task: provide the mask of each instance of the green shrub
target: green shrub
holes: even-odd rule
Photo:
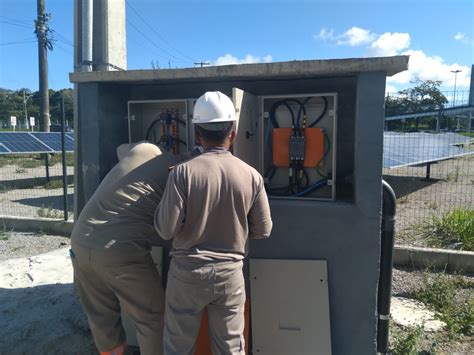
[[[474,302],[472,292],[474,288],[474,283],[465,279],[460,275],[449,276],[443,273],[439,273],[430,278],[427,272],[420,287],[410,294],[411,297],[424,303],[427,307],[436,312],[438,318],[446,323],[450,336],[469,335],[474,334]]]
[[[31,158],[26,158],[18,160],[16,164],[21,168],[27,169],[30,168],[34,168],[42,166],[44,166],[44,160]]]
[[[430,246],[439,247],[454,247],[457,249],[474,251],[474,210],[461,208],[457,208],[447,213],[441,217],[433,216],[431,221],[422,226],[422,232],[427,241]]]
[[[393,355],[414,355],[419,353],[421,341],[424,333],[423,326],[419,326],[414,328],[410,328],[402,330],[392,327],[393,339],[391,346],[391,350]]]
[[[43,185],[44,189],[55,189],[62,188],[63,186],[63,182],[60,180],[51,180]]]
[[[45,207],[43,206],[37,210],[37,213],[39,217],[46,218],[59,219],[63,218],[63,214],[61,211],[53,209],[50,205],[50,207]]]

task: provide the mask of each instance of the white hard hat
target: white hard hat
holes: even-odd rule
[[[207,92],[197,100],[194,107],[192,123],[199,124],[208,124],[225,122],[236,121],[235,108],[230,98],[221,92],[217,91],[212,92]]]

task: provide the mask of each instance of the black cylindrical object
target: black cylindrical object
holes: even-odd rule
[[[68,212],[67,189],[67,176],[66,153],[66,145],[65,140],[66,142],[65,133],[65,110],[64,97],[62,94],[61,99],[61,108],[62,112],[61,127],[61,137],[62,159],[62,168],[63,174],[62,178],[63,182],[63,204],[64,220],[67,221],[68,219]]]
[[[378,313],[377,352],[381,354],[388,354],[390,310],[390,304],[392,284],[392,275],[393,257],[396,207],[396,196],[392,188],[386,181],[382,180],[383,189],[382,212],[381,239],[380,273],[379,277],[378,294],[378,303],[377,301]]]

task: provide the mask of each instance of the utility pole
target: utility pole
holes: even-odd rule
[[[24,107],[25,121],[25,127],[28,131],[29,127],[29,123],[27,109],[27,101],[33,96],[31,95],[27,97],[26,96],[25,89],[23,89],[23,103]]]
[[[457,74],[463,70],[456,69],[458,70],[454,70],[450,72],[455,74],[454,90],[453,97],[453,107],[455,107],[456,103],[456,88],[457,78]],[[456,130],[459,131],[460,129],[460,122],[459,117],[457,117],[457,121]]]
[[[48,78],[48,73],[47,50],[52,46],[48,38],[49,28],[48,29],[49,14],[45,14],[45,5],[44,0],[37,0],[37,20],[35,21],[36,33],[38,40],[38,54],[39,76],[40,110],[40,131],[49,132],[50,128],[49,105]]]
[[[463,71],[458,69],[456,70],[454,70],[450,72],[455,74],[455,77],[454,90],[453,99],[453,108],[456,104],[456,91],[457,75],[459,73]]]

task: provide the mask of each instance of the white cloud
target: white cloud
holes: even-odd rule
[[[369,56],[392,56],[397,55],[400,51],[404,49],[409,48],[410,44],[410,35],[407,33],[391,33],[387,32],[377,37],[379,38],[372,42],[368,50]]]
[[[464,33],[460,32],[459,32],[455,34],[454,39],[464,44],[466,44],[474,46],[474,39],[473,39]]]
[[[335,35],[333,29],[323,28],[320,31],[317,35],[314,35],[314,39],[318,40],[329,41],[334,41],[338,45],[346,45],[354,47],[360,45],[369,43],[374,40],[375,35],[369,31],[365,29],[353,26],[353,27],[338,35]]]
[[[335,39],[334,34],[334,30],[332,29],[322,28],[318,34],[313,36],[316,39],[320,39],[325,41],[329,40],[333,40]]]
[[[385,91],[385,95],[389,94],[396,93],[400,90],[398,89],[394,86],[387,84],[386,87]]]
[[[376,35],[367,30],[357,27],[353,27],[341,34],[342,35],[337,36],[337,45],[348,45],[353,47],[372,42]]]
[[[250,54],[247,54],[244,58],[240,59],[230,54],[225,54],[224,56],[218,57],[214,62],[213,60],[212,65],[217,65],[215,66],[224,65],[238,64],[261,63],[268,63],[272,61],[273,59],[271,55],[267,55],[261,58],[261,57],[254,56]]]
[[[455,40],[461,41],[465,39],[466,35],[464,33],[458,32],[454,37]]]
[[[391,77],[387,78],[387,82],[391,84],[409,84],[410,81],[418,78],[422,80],[438,80],[442,81],[444,86],[453,86],[454,84],[455,75],[450,71],[461,70],[461,72],[457,74],[457,87],[465,87],[469,86],[470,80],[470,69],[468,66],[464,66],[457,64],[447,64],[440,56],[430,56],[419,50],[408,50],[399,54],[411,56],[410,57],[408,70],[397,74]]]

